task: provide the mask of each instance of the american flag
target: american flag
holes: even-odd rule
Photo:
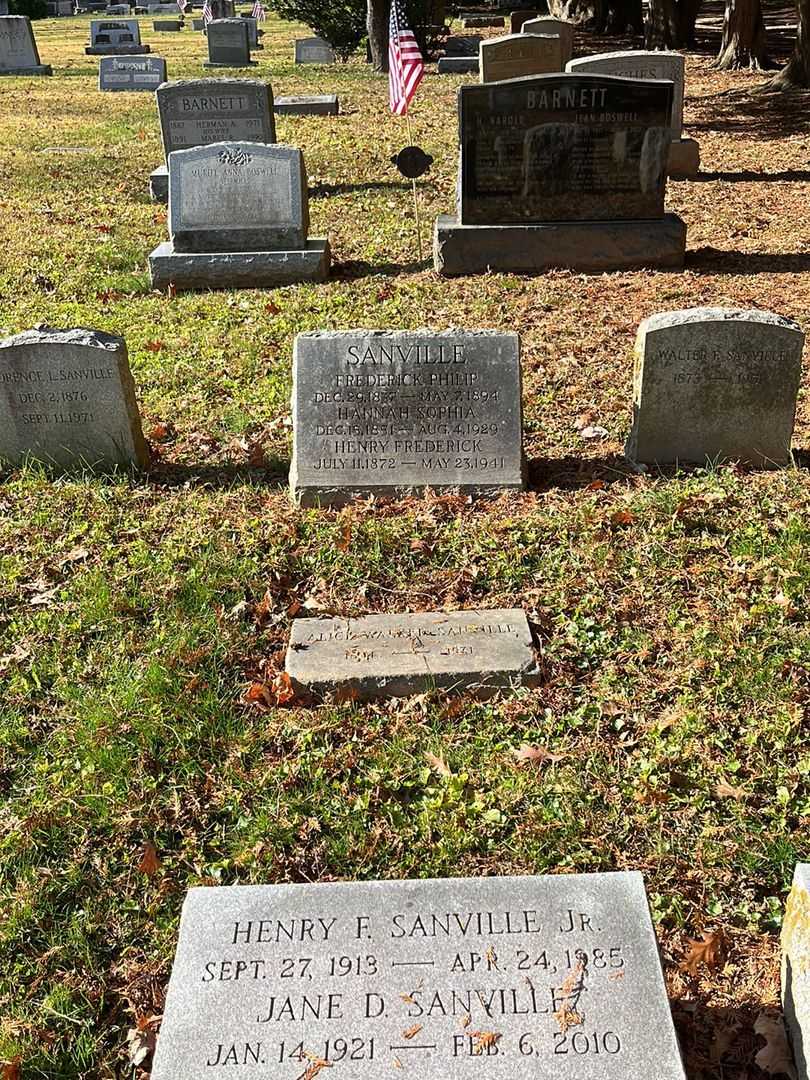
[[[202,18],[204,25],[206,25],[213,20],[213,14],[210,0],[205,0],[202,10]]]
[[[260,22],[265,21],[266,13],[264,8],[260,0],[255,0],[252,10],[251,15],[253,18]]]
[[[409,104],[424,75],[424,62],[412,30],[407,25],[403,0],[391,0],[389,34],[389,92],[391,111],[397,115],[407,114]]]
[[[188,5],[188,0],[177,0],[177,4],[180,12],[184,15]]]

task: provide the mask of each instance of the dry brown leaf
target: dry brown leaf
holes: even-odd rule
[[[145,347],[149,352],[157,353],[161,351],[164,347],[165,343],[161,340],[153,340],[146,343]]]
[[[437,756],[427,751],[424,756],[431,768],[439,775],[448,778],[453,776],[452,771],[441,756]]]
[[[249,466],[253,468],[263,468],[267,466],[267,461],[264,446],[260,440],[257,440],[247,446],[247,458]]]
[[[760,1069],[772,1076],[784,1075],[793,1080],[797,1080],[797,1073],[782,1017],[776,1010],[765,1009],[759,1014],[754,1024],[755,1033],[765,1038],[767,1044],[756,1054],[755,1063]]]
[[[277,704],[282,705],[287,704],[294,700],[296,696],[296,692],[291,679],[287,672],[280,672],[274,679],[272,685],[271,690]]]
[[[422,1031],[423,1025],[419,1024],[416,1024],[411,1027],[407,1029],[402,1032],[402,1037],[409,1040],[416,1036],[420,1032]]]
[[[352,532],[352,523],[350,519],[342,523],[340,539],[335,542],[336,549],[342,552],[346,552],[349,548],[351,542]]]
[[[635,517],[631,511],[625,509],[616,511],[611,515],[610,522],[615,526],[628,526],[634,523]]]
[[[21,1076],[21,1057],[19,1055],[10,1061],[1,1064],[0,1080],[20,1080]]]
[[[711,969],[719,967],[723,962],[725,954],[725,939],[722,931],[709,931],[704,933],[701,940],[689,939],[689,949],[686,956],[679,966],[684,971],[692,975],[697,975],[699,966],[705,966]]]
[[[730,785],[724,782],[720,782],[715,787],[715,794],[720,798],[732,798],[738,801],[742,801],[746,797],[747,793],[744,789]]]
[[[557,762],[563,759],[565,755],[554,753],[541,746],[534,746],[524,743],[518,748],[514,748],[510,751],[519,763],[526,762],[538,766],[547,763],[552,763]]]
[[[138,865],[138,870],[142,873],[148,876],[154,875],[160,866],[157,850],[154,844],[150,841],[146,841]]]
[[[133,1067],[148,1070],[156,1045],[157,1034],[147,1022],[139,1021],[136,1027],[129,1030],[127,1036],[127,1050],[130,1062]]]
[[[502,1037],[502,1033],[490,1031],[474,1031],[470,1033],[470,1037],[473,1041],[473,1050],[474,1054],[478,1055],[482,1053],[490,1047],[495,1046],[500,1038]]]

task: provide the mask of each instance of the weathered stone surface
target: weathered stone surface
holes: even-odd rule
[[[543,10],[532,9],[526,10],[521,10],[510,13],[510,34],[520,33],[525,23],[530,20],[536,19],[548,14],[547,7]]]
[[[317,115],[339,115],[339,100],[336,94],[327,94],[323,95],[298,95],[281,97],[275,100],[274,112],[279,115],[292,115],[296,116]]]
[[[795,869],[793,885],[787,904],[781,933],[782,955],[782,998],[785,1020],[794,1055],[799,1080],[807,1080],[810,1075],[810,863],[798,863]]]
[[[390,1074],[427,1080],[620,1080],[685,1080],[642,877],[638,872],[598,874],[193,888],[185,900],[177,948],[151,1080],[187,1080],[220,1073],[243,1080],[253,1077],[294,1080],[320,1059],[332,1065],[319,1071],[353,1080],[377,1080]],[[573,1013],[582,1023],[565,1024]]]
[[[479,60],[477,56],[447,56],[439,58],[437,65],[437,74],[478,74],[479,70]]]
[[[250,57],[249,31],[246,22],[238,18],[216,19],[207,24],[206,37],[208,45],[208,61],[203,65],[208,68],[217,67],[247,67],[257,64]]]
[[[618,51],[570,60],[566,66],[566,71],[576,74],[591,72],[637,79],[666,80],[673,82],[674,88],[671,118],[672,140],[680,139],[682,134],[685,75],[685,57],[679,53],[660,51]]]
[[[692,178],[698,174],[700,169],[700,148],[696,140],[688,138],[682,138],[669,144],[668,173],[670,177],[678,179]]]
[[[406,495],[426,488],[486,495],[523,487],[519,335],[492,331],[355,331],[300,333],[295,341],[293,365],[293,456],[290,479],[292,497],[305,505],[340,505],[357,497]]]
[[[208,290],[242,288],[274,288],[302,282],[321,282],[328,277],[331,258],[328,240],[324,238],[309,238],[304,249],[284,251],[202,253],[176,253],[171,242],[162,243],[150,254],[149,261],[151,284],[154,289],[166,289],[170,284],[178,290]]]
[[[312,37],[304,39],[297,39],[294,43],[294,63],[299,64],[334,64],[336,59],[334,52],[328,42],[318,37]]]
[[[461,24],[463,29],[472,28],[501,28],[505,26],[505,19],[501,16],[473,14],[461,15]]]
[[[140,44],[140,28],[137,19],[105,19],[103,20],[90,20],[90,45],[84,50],[87,55],[129,55],[151,52],[150,46]]]
[[[672,213],[657,220],[623,221],[583,223],[552,223],[544,225],[463,225],[453,215],[439,215],[434,234],[434,264],[437,271],[447,277],[489,272],[538,273],[557,267],[587,272],[603,272],[644,268],[678,269],[684,265],[686,226],[681,218]]]
[[[354,619],[330,618],[309,618],[293,620],[285,667],[294,687],[320,697],[336,692],[364,700],[403,696],[435,689],[445,692],[472,692],[483,698],[523,683],[533,685],[539,681],[539,670],[527,621],[523,610],[513,609],[366,616]]]
[[[180,19],[153,20],[153,28],[154,32],[179,32],[183,30],[184,22]]]
[[[544,35],[556,35],[560,37],[562,42],[563,62],[563,68],[573,56],[574,40],[574,28],[572,24],[548,15],[524,21],[521,32],[526,33]]]
[[[57,467],[115,468],[144,467],[148,464],[148,452],[144,440],[123,338],[88,329],[61,330],[42,327],[0,341],[0,459],[15,466],[30,458]]]
[[[106,6],[104,14],[111,17],[118,16],[125,16],[129,15],[131,10],[129,4],[114,4]]]
[[[479,35],[451,35],[444,42],[445,57],[471,57],[478,58],[480,44],[484,39]]]
[[[52,75],[52,66],[41,64],[31,22],[27,16],[7,15],[0,15],[0,75]]]
[[[459,90],[461,153],[459,185],[459,217],[462,224],[504,224],[661,218],[663,214],[668,149],[670,143],[671,83],[592,75],[549,74],[481,86],[462,86]]]
[[[654,315],[641,324],[637,337],[634,382],[634,421],[626,452],[632,460],[652,464],[737,460],[763,467],[787,463],[790,459],[790,447],[801,368],[804,335],[796,322],[771,313],[719,308],[697,308]]]
[[[309,224],[307,180],[302,153],[297,147],[247,142],[223,142],[173,152],[169,159],[169,229],[175,252],[242,252],[305,248]]]
[[[153,91],[166,80],[166,60],[155,56],[134,56],[124,57],[108,56],[100,58],[99,67],[99,91]]]
[[[546,73],[562,72],[562,39],[558,36],[544,36],[520,33],[482,41],[480,48],[479,61],[480,81],[486,83]]]

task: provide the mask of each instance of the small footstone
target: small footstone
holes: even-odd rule
[[[521,684],[536,685],[540,674],[525,613],[518,609],[489,610],[395,615],[371,615],[353,619],[296,619],[292,625],[285,667],[295,687],[320,697],[333,693],[344,693],[363,700],[405,696],[433,689],[449,692],[472,692],[483,698]]]
[[[479,60],[477,56],[444,56],[439,59],[437,65],[437,74],[478,74],[479,70]]]
[[[279,115],[303,116],[308,115],[339,115],[339,101],[337,95],[329,94],[327,95],[303,95],[279,97],[274,104],[274,112]]]
[[[186,899],[151,1080],[187,1080],[212,1075],[290,1080],[303,1076],[343,1076],[348,1080],[378,1080],[389,1075],[418,1080],[538,1080],[685,1080],[642,877],[637,871],[599,874],[208,887],[191,888]]]
[[[697,176],[700,170],[700,150],[699,143],[693,139],[683,137],[671,143],[669,151],[668,170],[670,177],[678,179],[687,179]]]
[[[100,469],[146,467],[149,461],[123,339],[98,331],[83,329],[60,330],[42,327],[0,341],[0,459],[15,466],[31,459],[58,467]]]
[[[781,933],[782,955],[782,997],[785,1020],[793,1050],[799,1080],[807,1080],[810,1075],[810,863],[798,863],[795,869],[793,885],[787,904]]]

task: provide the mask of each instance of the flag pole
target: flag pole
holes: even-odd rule
[[[419,211],[416,178],[412,176],[412,186],[417,243],[418,259],[421,264],[423,259],[421,237],[421,231]],[[414,145],[409,112],[407,106],[405,114],[408,134],[408,138],[410,145]]]

